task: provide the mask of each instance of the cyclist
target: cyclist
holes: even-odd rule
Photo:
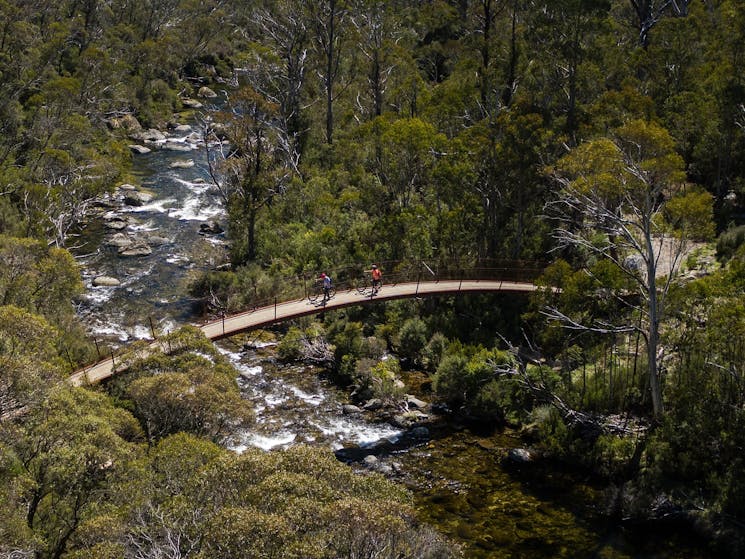
[[[382,274],[381,270],[374,263],[371,268],[372,284],[373,294],[377,293],[382,285]]]
[[[332,285],[332,281],[330,277],[325,273],[321,273],[320,277],[322,285],[323,293],[323,302],[327,301],[330,297],[330,292]]]

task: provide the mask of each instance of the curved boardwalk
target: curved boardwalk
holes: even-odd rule
[[[335,296],[324,304],[312,303],[306,298],[284,302],[240,313],[207,323],[200,327],[208,339],[215,340],[282,321],[335,309],[378,301],[425,296],[456,294],[464,292],[531,292],[537,289],[534,283],[493,280],[444,280],[440,281],[403,283],[392,285],[384,285],[377,295],[371,296],[369,292],[362,294],[355,290],[337,292]],[[69,379],[73,384],[79,385],[87,382],[94,383],[112,376],[116,371],[114,358],[110,358],[75,372]]]

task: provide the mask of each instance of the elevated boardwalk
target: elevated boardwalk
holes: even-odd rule
[[[320,301],[313,303],[306,298],[285,301],[239,313],[206,323],[200,326],[206,337],[212,340],[216,340],[261,327],[280,322],[349,306],[396,299],[440,295],[455,295],[460,293],[495,292],[529,293],[539,288],[532,282],[486,279],[463,279],[420,282],[408,282],[385,286],[374,296],[369,291],[361,293],[355,289],[340,291],[323,305]],[[98,382],[111,376],[117,372],[115,357],[111,357],[75,372],[69,379],[75,385]]]

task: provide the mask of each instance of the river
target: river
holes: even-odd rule
[[[311,367],[282,365],[274,358],[275,334],[246,334],[218,343],[218,348],[235,364],[243,396],[252,402],[257,415],[256,427],[242,435],[233,450],[254,446],[268,450],[301,443],[323,445],[333,450],[354,447],[365,449],[379,448],[382,442],[396,450],[378,456],[390,476],[413,490],[422,519],[466,546],[466,557],[543,558],[557,557],[640,558],[705,558],[705,551],[673,534],[628,532],[604,522],[600,490],[575,474],[537,467],[518,470],[505,468],[502,459],[507,450],[520,446],[520,439],[508,433],[481,434],[445,422],[426,439],[401,446],[402,430],[387,423],[375,423],[359,415],[344,415],[341,410],[348,396]],[[87,228],[84,246],[78,251],[86,292],[77,309],[92,336],[117,346],[197,320],[198,306],[185,292],[190,275],[224,261],[226,240],[223,235],[202,235],[199,227],[210,220],[225,221],[220,199],[210,189],[204,152],[183,133],[174,137],[184,150],[154,149],[151,153],[135,155],[135,176],[154,199],[140,206],[125,206],[111,211],[129,220],[122,234],[157,239],[149,256],[119,257],[116,247],[107,244],[115,233],[98,220]],[[93,279],[104,274],[122,282],[118,286],[94,287]]]

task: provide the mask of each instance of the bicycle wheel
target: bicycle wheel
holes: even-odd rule
[[[333,285],[329,290],[328,294],[328,298],[330,299],[334,297],[336,294],[336,289]]]
[[[355,284],[356,289],[359,294],[363,294],[368,290],[369,284],[368,279],[364,277],[359,279],[358,279]]]
[[[308,293],[308,298],[311,303],[315,303],[319,298],[323,292],[319,285],[312,285]]]

